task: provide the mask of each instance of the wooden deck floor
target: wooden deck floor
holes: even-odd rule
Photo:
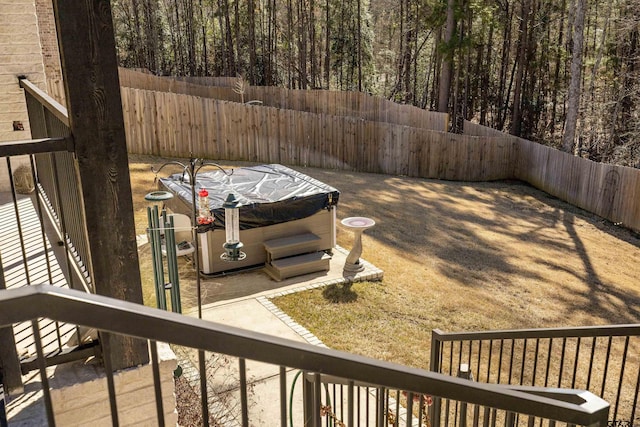
[[[44,283],[59,287],[69,287],[65,273],[66,269],[57,261],[62,258],[62,251],[52,246],[50,239],[44,231],[31,197],[25,196],[19,197],[17,201],[17,216],[15,206],[10,193],[0,193],[0,256],[7,289]],[[48,319],[39,319],[38,322],[45,352],[54,351],[64,346],[75,331],[75,326],[66,324],[57,324]],[[17,348],[20,355],[32,355],[36,353],[31,322],[25,322],[14,325],[14,331]]]

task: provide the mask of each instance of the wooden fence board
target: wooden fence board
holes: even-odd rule
[[[632,210],[632,207],[627,205],[628,199],[634,200],[632,195],[634,192],[631,186],[635,183],[630,169],[622,167],[617,169],[619,176],[619,196],[616,201],[616,214],[612,221],[618,224],[626,224],[627,211]]]
[[[132,103],[129,97],[130,96],[129,92],[121,94],[122,101],[123,107],[123,121],[125,129],[132,129],[133,125],[131,122],[131,114],[130,110]],[[133,150],[132,144],[129,143],[130,139],[135,139],[135,133],[131,132],[132,136],[131,137],[128,133],[126,138],[127,142],[127,149],[129,153],[135,153]]]
[[[150,154],[157,155],[160,151],[160,147],[159,145],[163,138],[164,127],[157,126],[157,122],[161,121],[166,114],[164,110],[165,105],[160,98],[156,97],[151,94],[142,92],[139,96],[144,96],[144,102],[152,102],[154,105],[154,115],[149,120],[153,130],[152,137],[146,146],[145,151]],[[122,91],[123,95],[126,92]],[[145,127],[148,125],[146,122]]]
[[[145,131],[146,125],[144,118],[144,104],[147,102],[144,98],[144,92],[139,91],[135,93],[136,104],[135,107],[135,112],[137,132],[142,143],[142,150],[146,151],[149,146],[148,142],[145,137],[147,136]]]
[[[630,177],[628,180],[629,192],[625,194],[626,206],[624,210],[623,225],[628,226],[631,224],[640,224],[640,203],[638,203],[640,196],[640,173],[635,169],[625,170]]]
[[[157,103],[154,97],[153,98],[149,92],[144,94],[146,108],[144,118],[146,122],[153,123],[153,126],[144,126],[145,129],[147,129],[146,137],[148,142],[147,144],[148,150],[152,150],[152,148],[155,144],[157,140],[157,131],[158,127],[156,126],[157,110]]]
[[[172,124],[174,112],[174,97],[167,93],[162,93],[160,97],[154,96],[156,100],[163,104],[164,116],[164,121],[156,123],[164,129],[162,133],[163,137],[158,144],[158,151],[155,155],[161,155],[167,152],[166,148],[168,144],[173,136],[172,128]]]
[[[281,163],[280,156],[279,144],[280,142],[280,132],[279,109],[269,109],[269,123],[272,128],[271,134],[272,136],[270,140],[269,153],[270,163]]]
[[[159,148],[158,155],[160,155],[168,152],[168,148],[174,134],[173,129],[173,124],[175,112],[175,103],[176,99],[171,94],[163,93],[160,97],[154,96],[156,100],[159,100],[164,106],[165,118],[165,122],[156,124],[164,127],[163,138],[158,144]]]
[[[190,141],[193,153],[200,153],[200,147],[202,122],[201,113],[202,109],[200,103],[201,98],[197,97],[191,97],[189,104],[189,112],[191,128],[191,134],[192,136]]]

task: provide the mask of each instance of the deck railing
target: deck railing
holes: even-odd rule
[[[7,177],[8,185],[0,196],[0,222],[0,290],[45,282],[61,287],[70,287],[87,292],[92,292],[89,266],[90,260],[80,186],[77,177],[72,143],[66,109],[27,80],[21,80],[20,85],[24,88],[32,136],[31,140],[8,141],[0,143],[1,173]],[[21,374],[33,368],[33,364],[20,363],[19,356],[24,359],[36,354],[31,321],[0,330],[0,347],[20,348],[20,355],[16,350],[5,353],[0,348],[0,356],[5,386],[10,390],[22,388]],[[69,339],[77,332],[75,326],[43,319],[37,322],[37,332],[46,351],[64,352],[69,346]]]
[[[60,144],[57,150],[39,151],[28,153],[33,155],[32,165],[37,192],[44,208],[44,213],[50,221],[64,246],[66,251],[69,270],[77,273],[70,275],[70,287],[92,291],[91,278],[90,256],[84,216],[83,201],[76,168],[70,132],[67,110],[51,97],[24,78],[19,85],[24,89],[32,134],[32,138],[65,138],[65,144]]]
[[[387,426],[392,415],[395,425],[423,425],[418,420],[422,410],[417,408],[428,396],[452,402],[458,412],[450,411],[438,419],[445,425],[494,425],[500,421],[510,425],[536,423],[553,426],[559,423],[570,425],[605,426],[608,413],[608,403],[588,393],[569,392],[570,398],[558,398],[557,390],[530,389],[480,383],[364,357],[223,325],[96,295],[44,285],[35,285],[14,290],[0,291],[0,327],[42,317],[124,335],[148,339],[153,356],[159,342],[225,355],[237,361],[239,403],[237,419],[242,426],[257,425],[250,410],[246,362],[250,360],[272,365],[279,373],[277,391],[270,405],[279,409],[279,420],[269,419],[269,425],[287,426],[288,422],[309,426],[332,425],[358,425]],[[312,380],[306,382],[303,411],[292,411],[289,392],[294,373],[291,369],[302,371]],[[153,362],[157,416],[159,424],[163,423],[163,398],[157,364]],[[48,390],[45,367],[43,363],[40,370],[49,425],[55,424],[51,394]],[[344,383],[344,391],[329,392],[333,403],[328,406],[327,391],[323,392],[323,383]],[[118,420],[118,399],[113,388],[108,387],[112,419]],[[106,363],[113,356],[103,344],[103,356]],[[113,383],[113,374],[106,368],[107,383]],[[392,409],[404,407],[403,417]],[[208,415],[209,405],[204,404],[201,411]]]
[[[461,333],[446,333],[434,329],[432,336],[430,367],[432,371],[454,376],[467,369],[476,381],[484,383],[578,389],[587,390],[611,403],[610,425],[621,426],[640,425],[640,324],[629,325],[496,331]]]

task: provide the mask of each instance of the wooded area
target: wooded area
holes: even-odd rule
[[[464,119],[558,148],[594,160],[640,167],[640,118],[637,107],[640,100],[640,46],[639,41],[640,3],[633,0],[389,0],[215,0],[115,0],[113,6],[121,66],[147,69],[157,75],[245,77],[251,85],[280,86],[293,89],[359,90],[423,108],[450,112],[452,130],[460,133]]]

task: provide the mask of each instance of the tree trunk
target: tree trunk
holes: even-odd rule
[[[404,36],[405,39],[404,44],[403,67],[404,72],[403,95],[403,101],[406,103],[413,103],[412,76],[412,65],[413,47],[414,45],[413,40],[416,30],[414,24],[414,20],[412,16],[412,11],[410,1],[406,0],[406,21],[409,28],[405,29]]]
[[[489,33],[487,41],[487,49],[484,69],[481,72],[480,101],[480,125],[487,125],[487,116],[489,96],[489,87],[492,58],[492,54],[494,25],[490,24]]]
[[[444,113],[448,112],[449,96],[451,85],[451,80],[453,65],[452,66],[453,53],[451,44],[456,27],[454,14],[455,0],[447,0],[447,15],[444,42],[446,50],[443,55],[441,73],[439,83],[438,111]]]
[[[325,87],[328,91],[330,88],[330,82],[331,48],[331,35],[330,2],[331,1],[327,0],[325,2],[325,21],[326,34],[325,47]]]
[[[136,63],[138,67],[146,67],[146,63],[145,58],[141,36],[139,30],[141,27],[139,8],[137,0],[132,0],[132,9],[133,15],[134,33],[132,34],[134,42],[132,46],[134,50],[134,55],[136,59]]]
[[[276,59],[277,52],[275,47],[277,44],[276,36],[277,38],[276,0],[268,0],[268,6],[267,43],[267,53],[268,57],[265,74],[265,85],[269,86],[275,84],[275,69],[274,64],[276,63]]]
[[[559,47],[563,45],[565,16],[564,11],[566,7],[566,0],[563,0],[561,10],[561,19],[559,25],[559,29],[557,43],[558,48],[555,61],[552,100],[552,107],[550,123],[551,123],[551,139],[554,139],[556,124],[556,120],[558,105],[558,93],[560,89],[560,79],[561,57],[561,50]]]
[[[582,71],[582,56],[583,44],[584,24],[586,0],[576,0],[576,7],[573,31],[573,49],[571,67],[571,78],[569,87],[567,112],[565,124],[565,130],[562,147],[564,152],[573,153],[575,148],[575,142],[576,128],[580,102]]]
[[[188,65],[189,75],[196,75],[197,65],[196,60],[195,33],[194,23],[193,2],[192,0],[187,0],[185,7],[185,30],[187,34]]]
[[[255,9],[254,0],[248,0],[247,3],[248,32],[249,44],[249,61],[248,80],[251,85],[256,85],[257,79],[256,71],[257,67],[256,49],[255,22]]]
[[[177,73],[180,75],[185,74],[185,66],[184,53],[181,23],[179,10],[180,6],[177,0],[174,0],[174,6],[176,35],[176,42],[174,54],[177,62]]]
[[[395,83],[390,95],[392,99],[396,98],[396,94],[402,91],[402,86],[404,71],[404,51],[406,48],[404,44],[405,40],[404,37],[405,29],[405,0],[400,0],[399,5],[399,40],[396,68],[396,76]]]
[[[523,79],[526,62],[528,43],[529,0],[522,0],[521,8],[520,31],[518,42],[518,53],[516,59],[517,67],[515,79],[515,84],[513,100],[513,106],[511,122],[511,134],[518,136],[521,134],[521,97],[523,85]]]
[[[204,15],[204,9],[203,0],[199,0],[200,14],[201,25],[202,43],[202,58],[203,68],[202,70],[204,75],[207,76],[209,75],[208,61],[207,40],[207,21]]]
[[[504,14],[505,18],[503,34],[502,53],[502,58],[500,70],[499,85],[496,102],[497,114],[496,120],[494,126],[499,130],[503,130],[506,119],[508,103],[510,95],[510,90],[506,90],[507,77],[510,59],[511,41],[511,29],[513,17],[513,8],[511,8],[508,2],[505,2]]]
[[[225,41],[226,49],[225,47],[226,57],[226,75],[234,77],[236,76],[236,71],[234,47],[233,42],[231,22],[229,8],[228,0],[222,0],[223,4],[223,10],[225,22]]]
[[[293,60],[293,51],[294,47],[293,36],[293,9],[292,0],[287,0],[287,39],[288,43],[287,56],[287,87],[290,89],[296,88],[293,84],[293,71],[294,65]]]
[[[156,22],[157,6],[152,0],[147,0],[145,3],[145,15],[146,51],[146,67],[155,74],[158,70],[158,65],[156,55],[158,52],[158,34],[156,28]]]
[[[298,52],[299,60],[298,65],[299,87],[302,89],[307,89],[308,85],[307,62],[307,44],[308,40],[306,8],[304,0],[298,0],[297,4],[298,18]]]

